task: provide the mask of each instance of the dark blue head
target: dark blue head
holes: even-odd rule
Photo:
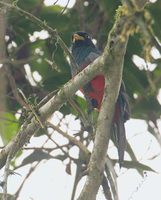
[[[91,47],[95,48],[95,46],[92,41],[90,35],[88,33],[81,31],[77,31],[79,32],[75,32],[72,36],[72,48],[81,47],[79,46],[83,47],[81,46]]]
[[[85,32],[81,31],[79,31],[75,33],[72,36],[72,49],[71,47],[73,57],[74,57],[78,65],[84,65],[88,57],[92,52],[98,54],[99,56],[100,52],[99,51],[93,43],[91,38],[89,34]],[[95,60],[91,58],[90,58],[87,60]]]

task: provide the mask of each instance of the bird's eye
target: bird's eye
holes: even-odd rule
[[[85,38],[89,39],[91,37],[89,35],[85,35]]]

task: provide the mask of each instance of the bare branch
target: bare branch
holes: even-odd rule
[[[70,1],[71,0],[67,0],[67,2],[65,6],[61,12],[61,15],[64,13],[67,8]]]
[[[84,152],[87,158],[88,155],[89,157],[90,152],[89,151],[86,147],[86,146],[83,145],[80,141],[64,132],[59,128],[58,127],[54,125],[49,122],[48,123],[49,127],[50,127],[57,131],[66,138],[70,140],[68,141],[70,141],[80,148],[80,150]]]
[[[8,78],[10,85],[10,86],[12,90],[12,92],[15,98],[19,104],[23,107],[23,106],[28,109],[29,109],[29,106],[28,105],[19,94],[17,86],[14,78],[11,73],[9,66],[5,66],[5,69],[6,75]]]
[[[11,64],[15,66],[16,67],[18,65],[22,65],[30,62],[31,61],[32,61],[38,58],[38,56],[31,56],[31,57],[19,60],[13,59],[14,58],[9,58],[1,60],[0,59],[0,64]]]
[[[4,179],[3,183],[4,181],[3,190],[3,200],[7,200],[8,198],[7,186],[7,182],[9,174],[9,170],[11,158],[11,153],[9,153],[7,157],[5,168],[4,173]]]
[[[36,165],[31,166],[30,170],[29,171],[24,179],[22,183],[17,191],[14,196],[16,200],[18,198],[21,191],[26,181],[35,170],[40,163],[40,161],[35,164]]]

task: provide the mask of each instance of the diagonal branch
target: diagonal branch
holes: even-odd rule
[[[52,129],[58,131],[58,133],[59,133],[69,140],[71,142],[77,146],[78,146],[81,151],[85,153],[83,154],[87,157],[85,158],[89,158],[90,152],[87,148],[86,146],[85,146],[78,140],[74,137],[70,135],[69,135],[61,130],[61,129],[49,122],[48,121],[48,126],[52,128],[54,128]]]
[[[11,71],[9,66],[6,65],[5,67],[5,71],[6,75],[8,78],[10,85],[10,86],[12,90],[12,92],[15,98],[19,104],[23,107],[23,106],[27,109],[29,109],[29,106],[28,105],[19,94],[15,79],[14,78],[12,75]]]
[[[106,46],[102,57],[104,66],[108,66],[109,68],[105,70],[105,89],[103,101],[101,109],[99,115],[97,123],[97,127],[94,145],[93,151],[91,157],[89,164],[89,174],[87,180],[83,189],[78,199],[79,200],[92,200],[96,199],[96,195],[100,185],[102,181],[105,163],[108,144],[111,132],[111,127],[113,119],[114,108],[117,98],[122,78],[123,65],[124,61],[124,57],[129,36],[129,30],[131,29],[133,16],[126,16],[123,14],[118,18],[113,27],[108,38],[108,42]]]
[[[57,110],[67,101],[67,99],[71,98],[80,87],[84,85],[88,82],[99,73],[101,73],[102,65],[102,60],[100,56],[95,62],[90,65],[62,87],[56,95],[51,97],[50,100],[39,109],[40,116],[41,122],[45,121]],[[4,149],[1,150],[0,155],[0,168],[2,168],[5,164],[8,155],[11,150],[12,152],[12,157],[15,155],[18,150],[22,148],[24,144],[28,142],[30,138],[34,133],[36,131],[40,128],[40,125],[34,117],[31,119],[31,123],[25,124],[25,128],[22,127],[18,134],[17,134],[15,138],[6,145]]]
[[[124,61],[124,57],[129,36],[134,23],[135,8],[132,13],[128,6],[124,6],[120,8],[120,12],[110,33],[107,44],[102,57],[104,65],[109,67],[105,72],[105,87],[103,100],[101,109],[98,117],[96,133],[94,145],[89,164],[89,173],[87,179],[79,197],[78,196],[78,200],[95,200],[99,188],[102,181],[105,164],[106,156],[111,130],[115,103],[117,99],[119,91],[122,78],[122,74]],[[140,0],[136,0],[137,8],[140,4],[140,10],[144,6],[140,3]],[[126,14],[124,13],[126,9]]]

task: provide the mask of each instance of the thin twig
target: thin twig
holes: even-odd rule
[[[9,66],[5,66],[5,71],[9,81],[10,85],[11,88],[14,96],[17,101],[21,106],[26,108],[29,109],[29,106],[28,105],[19,94],[15,80],[12,75],[10,70]]]
[[[9,174],[9,169],[11,158],[11,154],[13,153],[10,152],[7,157],[5,168],[4,173],[4,179],[3,183],[4,181],[3,190],[3,200],[7,200],[8,198],[7,186],[7,182]]]
[[[57,147],[23,147],[22,150],[41,150],[48,151],[49,152],[57,149]],[[62,145],[59,147],[63,148],[67,146],[68,145]],[[0,149],[2,149],[6,146],[1,146]]]
[[[33,56],[31,57],[30,57],[26,59],[16,60],[11,58],[5,59],[0,61],[0,64],[10,64],[15,66],[16,68],[18,64],[19,65],[20,65],[28,63],[31,61],[32,61],[38,58],[38,56]]]
[[[90,152],[87,148],[86,146],[85,146],[78,140],[74,137],[73,137],[62,131],[59,127],[52,124],[53,123],[48,122],[48,126],[52,128],[65,137],[70,141],[80,148],[85,154],[86,156],[90,154]]]
[[[36,111],[34,107],[29,101],[26,97],[24,93],[23,94],[22,90],[18,89],[19,92],[22,96],[24,101],[27,105],[27,108],[32,112],[33,116],[35,116],[36,119],[39,123],[42,129],[43,128],[44,130],[45,127],[43,123],[40,118],[36,112]]]
[[[34,171],[41,161],[37,162],[33,167],[32,165],[29,171],[24,179],[22,183],[17,191],[14,196],[16,200],[18,198],[21,191],[26,181]]]
[[[62,15],[65,11],[67,8],[70,1],[71,0],[68,0],[64,8],[63,9],[60,14]]]
[[[56,5],[59,0],[57,0],[52,4],[55,5]]]
[[[75,159],[68,154],[62,147],[62,146],[57,143],[57,142],[53,140],[52,136],[48,133],[46,131],[46,134],[49,138],[57,147],[58,148],[65,154],[63,155],[67,155],[65,156],[71,159],[71,160],[75,161]]]
[[[88,117],[87,117],[86,113],[83,112],[79,105],[77,105],[77,104],[71,97],[68,101],[71,106],[72,106],[74,110],[80,114],[80,118],[82,123],[83,123],[84,127],[90,127],[91,126],[91,122],[90,122]]]
[[[29,171],[23,181],[19,188],[15,194],[14,198],[15,196],[15,199],[17,199],[22,189],[24,184],[25,184],[25,182],[33,172],[39,164],[41,161],[37,162],[33,167],[32,165]],[[43,148],[44,150],[44,146],[48,141],[48,137],[45,142],[43,144],[41,148],[38,148],[42,150]],[[39,149],[37,148],[38,149],[33,149],[35,150]]]

